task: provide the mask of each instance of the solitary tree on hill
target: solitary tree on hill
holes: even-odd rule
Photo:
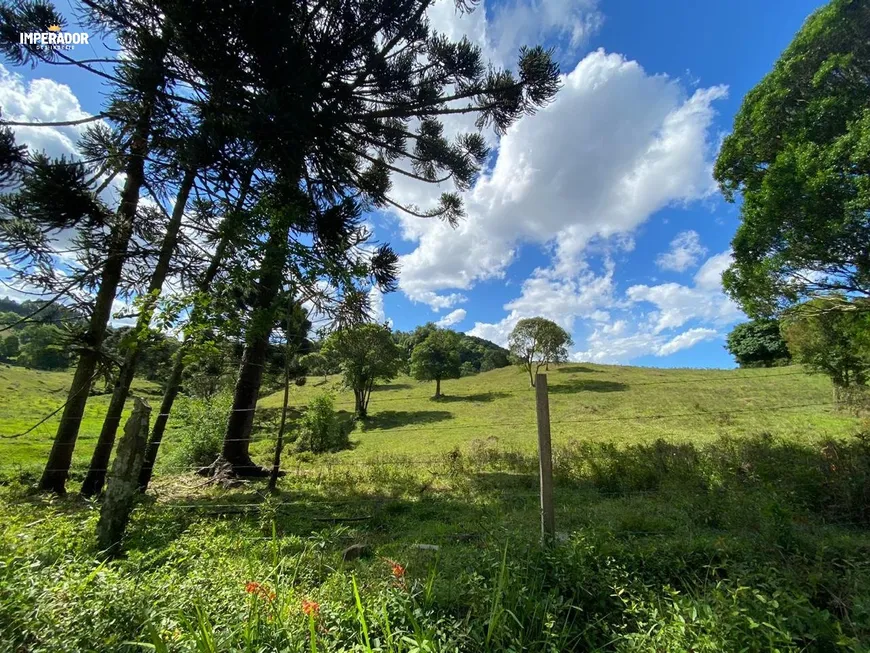
[[[571,337],[566,331],[553,322],[541,317],[520,319],[509,336],[509,351],[518,365],[528,372],[531,387],[535,387],[535,376],[542,367],[557,363],[566,361],[568,357],[567,348],[573,344]]]
[[[412,351],[410,364],[411,374],[417,380],[429,381],[433,380],[437,383],[433,399],[439,399],[441,395],[441,379],[459,378],[461,371],[461,363],[459,351],[460,343],[460,337],[458,333],[444,329],[438,329],[430,334],[425,340],[417,345]]]
[[[389,381],[397,376],[401,360],[401,350],[393,343],[389,328],[377,324],[367,323],[338,330],[330,334],[323,343],[322,353],[338,362],[343,378],[344,384],[353,391],[355,400],[355,417],[362,419],[366,417],[372,389],[377,381]]]

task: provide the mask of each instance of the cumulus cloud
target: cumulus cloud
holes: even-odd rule
[[[712,144],[708,132],[715,113],[713,103],[727,94],[724,86],[699,89],[688,97],[678,82],[663,75],[648,75],[637,62],[599,50],[587,55],[563,80],[563,86],[554,102],[536,114],[519,120],[500,141],[497,160],[491,172],[482,176],[466,197],[467,218],[455,230],[441,223],[399,216],[405,239],[417,242],[416,250],[402,257],[401,289],[413,300],[434,304],[439,296],[469,289],[481,280],[499,278],[514,259],[517,246],[524,242],[556,244],[553,272],[566,277],[577,272],[584,248],[595,238],[625,238],[653,213],[667,205],[701,199],[713,191],[711,168]],[[396,191],[402,201],[427,205],[426,197],[442,191],[407,180],[397,180]]]
[[[570,332],[573,328],[578,317],[605,324],[611,317],[607,309],[616,305],[613,263],[608,261],[603,272],[598,273],[585,266],[582,272],[570,278],[560,277],[553,268],[539,268],[523,283],[520,296],[503,306],[508,313],[501,321],[493,323],[476,322],[468,334],[489,340],[503,346],[507,343],[508,336],[520,319],[539,316],[552,320]]]
[[[446,328],[457,324],[463,321],[466,316],[466,309],[456,309],[446,315],[435,323],[438,328]]]
[[[703,328],[693,328],[676,336],[660,347],[656,351],[656,356],[666,356],[683,349],[689,348],[703,341],[718,338],[720,334],[715,329]]]
[[[454,40],[466,36],[481,47],[487,59],[503,67],[514,68],[520,47],[545,43],[555,46],[556,56],[560,61],[576,53],[602,26],[605,18],[598,6],[598,0],[514,0],[503,3],[488,3],[471,12],[458,11],[453,0],[439,0],[427,11],[432,28]]]
[[[656,263],[661,269],[679,272],[683,272],[696,265],[699,259],[707,253],[707,249],[701,244],[699,234],[691,229],[680,233],[671,241],[669,251],[661,254],[657,258]]]
[[[78,120],[89,117],[91,114],[83,110],[77,97],[69,86],[47,78],[42,78],[25,81],[23,77],[0,64],[0,106],[4,120],[20,122],[60,122]],[[96,123],[64,127],[13,127],[17,144],[27,146],[32,153],[43,152],[53,158],[79,159],[77,143],[88,126]],[[117,202],[125,177],[119,174],[101,195],[102,199],[111,205]]]
[[[370,312],[373,321],[379,324],[387,324],[391,329],[393,325],[392,319],[388,318],[385,313],[383,293],[376,287],[373,287],[368,293]]]
[[[701,342],[721,337],[726,327],[742,319],[743,315],[735,304],[722,292],[720,279],[722,270],[730,263],[730,252],[726,251],[711,257],[699,268],[691,285],[672,283],[653,285],[635,285],[627,289],[617,308],[626,316],[606,325],[595,326],[585,341],[585,349],[574,354],[573,359],[595,362],[624,363],[638,357],[647,355],[666,356],[691,347]]]

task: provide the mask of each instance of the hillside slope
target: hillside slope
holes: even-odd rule
[[[804,442],[830,437],[842,437],[855,433],[856,419],[832,409],[830,385],[826,377],[805,375],[798,367],[749,370],[664,369],[570,364],[551,369],[548,378],[553,440],[557,447],[573,440],[609,442],[619,445],[650,442],[659,438],[674,442],[702,443],[723,435],[740,436],[764,433]],[[441,383],[446,396],[438,401],[430,399],[435,385],[402,377],[375,389],[370,404],[370,418],[352,433],[353,449],[337,454],[339,458],[369,458],[384,455],[432,455],[469,447],[482,440],[501,448],[531,451],[536,447],[535,394],[521,370],[511,367]],[[44,372],[5,366],[0,367],[0,435],[7,436],[24,431],[61,405],[71,376],[64,372]],[[55,416],[21,439],[0,439],[0,463],[40,463],[49,450],[59,416]],[[291,405],[298,410],[320,392],[335,392],[337,409],[352,411],[352,393],[340,387],[339,377],[309,377],[305,386],[291,388]],[[258,411],[256,452],[266,463],[282,399],[281,391],[261,400]],[[88,460],[106,408],[107,397],[91,398],[74,459],[80,464]],[[137,381],[136,390],[150,399],[153,406],[159,403],[157,386]]]
[[[666,369],[570,364],[551,369],[548,376],[553,441],[558,445],[574,439],[622,444],[650,442],[658,438],[676,442],[704,442],[725,434],[737,436],[764,432],[802,441],[843,436],[854,433],[855,419],[832,409],[830,383],[825,377],[805,375],[799,367],[739,370]],[[404,377],[376,389],[369,404],[370,419],[351,436],[356,448],[341,455],[353,457],[395,453],[404,454],[445,452],[481,439],[496,438],[499,446],[528,450],[536,448],[535,394],[523,372],[511,367],[441,383],[446,396],[439,401],[431,400],[435,383],[420,383]],[[307,386],[291,388],[291,403],[298,408],[326,388],[336,391],[336,407],[349,411],[353,408],[352,394],[340,388],[338,379],[308,379]],[[283,394],[277,393],[260,401],[263,408],[280,408]]]

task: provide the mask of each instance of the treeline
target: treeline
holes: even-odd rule
[[[56,300],[77,314],[66,349],[75,357],[73,379],[39,488],[63,493],[92,383],[114,368],[110,403],[81,492],[91,496],[101,491],[132,380],[143,367],[152,333],[172,333],[178,342],[162,382],[165,389],[148,442],[141,485],[146,487],[175,401],[193,365],[207,367],[230,348],[240,347],[237,367],[227,375],[232,392],[221,454],[238,475],[263,475],[249,454],[255,404],[269,380],[272,355],[280,349],[285,363],[281,378],[287,383],[311,326],[337,333],[370,321],[368,297],[373,287],[389,293],[397,288],[398,258],[388,245],[375,242],[362,216],[371,209],[390,209],[455,225],[464,215],[460,193],[470,188],[489,155],[483,128],[503,134],[514,121],[550,103],[560,84],[559,69],[542,47],[522,47],[514,71],[492,66],[472,43],[432,32],[426,16],[429,0],[260,1],[255,4],[222,0],[116,0],[110,3],[76,2],[76,16],[117,55],[82,61],[61,47],[2,39],[0,49],[11,65],[76,66],[104,84],[105,103],[100,114],[65,123],[0,123],[0,183],[8,192],[0,198],[0,257],[13,264],[6,282]],[[17,143],[12,126],[81,127],[78,157],[55,159]],[[51,25],[67,26],[66,17],[48,1],[24,0],[0,8],[7,33],[45,32]],[[409,205],[393,194],[392,177],[398,175],[425,184],[452,182],[456,190],[442,193],[432,206]],[[132,328],[120,337],[117,358],[111,350],[110,322],[118,300],[131,300]],[[474,115],[474,127],[454,134],[444,129],[443,116]],[[484,365],[471,353],[466,361],[477,370]],[[461,11],[471,4],[456,0]]]

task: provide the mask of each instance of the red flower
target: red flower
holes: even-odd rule
[[[302,611],[306,616],[315,617],[315,618],[319,615],[320,607],[319,603],[305,599],[302,599]]]
[[[256,582],[247,582],[245,586],[245,591],[250,594],[255,594],[261,598],[272,602],[275,598],[275,592],[268,589],[267,587]]]
[[[404,566],[394,561],[388,559],[387,562],[390,564],[393,576],[398,580],[403,580],[406,571]]]

